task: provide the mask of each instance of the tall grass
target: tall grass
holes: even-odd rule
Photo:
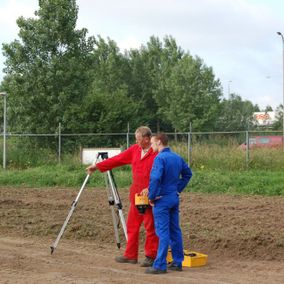
[[[284,153],[281,148],[274,149],[262,148],[250,150],[248,157],[245,150],[240,149],[239,145],[233,140],[229,140],[229,143],[225,144],[210,144],[194,143],[191,148],[188,154],[188,143],[171,143],[172,149],[183,157],[187,162],[190,158],[190,164],[193,169],[220,170],[231,170],[233,171],[251,169],[268,170],[284,170]],[[22,138],[21,143],[17,141],[9,141],[9,146],[7,152],[7,165],[9,169],[23,169],[45,165],[54,166],[58,164],[58,154],[56,149],[50,148],[45,148],[27,141]],[[80,151],[78,148],[77,152],[70,153],[66,152],[61,154],[61,163],[65,165],[78,165],[81,163],[80,158]],[[0,146],[0,156],[2,155]]]
[[[190,153],[191,161],[191,167],[195,169],[217,170],[229,170],[234,171],[250,169],[267,170],[284,170],[284,152],[279,148],[263,148],[253,149],[249,151],[249,157],[247,161],[247,152],[239,148],[237,144],[227,145],[228,146],[195,144]],[[187,160],[188,157],[187,146],[183,144],[176,144],[171,148],[185,158]]]
[[[254,149],[250,151],[249,162],[246,162],[247,157],[245,151],[240,149],[237,144],[232,141],[226,145],[208,144],[194,143],[190,153],[191,167],[194,173],[194,176],[187,190],[206,192],[216,192],[275,195],[284,195],[284,154],[282,149]],[[58,159],[55,150],[37,147],[31,149],[28,143],[19,149],[16,144],[9,147],[8,152],[8,167],[6,171],[0,170],[0,186],[21,186],[36,187],[47,186],[80,187],[86,176],[85,166],[81,164],[79,151],[74,154],[66,153],[62,155],[61,164],[58,164]],[[113,171],[119,187],[128,187],[131,182],[131,174],[130,167],[122,167]],[[188,156],[187,143],[172,143],[171,146],[173,150],[181,155],[187,160]],[[104,187],[105,183],[103,175],[96,171],[95,174],[91,177],[89,185]]]
[[[186,161],[190,158],[190,164],[193,169],[220,170],[233,170],[233,171],[250,169],[269,170],[284,170],[284,154],[281,148],[275,149],[252,149],[249,153],[249,160],[245,150],[240,149],[238,140],[231,138],[213,137],[217,139],[210,139],[205,141],[193,141],[191,146],[190,153],[188,153],[188,147],[186,138],[177,142],[174,139],[169,142],[173,150],[183,156]],[[49,165],[54,166],[58,164],[58,151],[56,142],[54,137],[40,137],[36,141],[34,137],[9,137],[7,152],[7,165],[9,169],[23,169],[45,165]],[[71,150],[68,152],[64,151],[61,156],[61,162],[65,165],[80,165],[80,148],[77,144],[77,151]],[[0,156],[2,156],[2,146],[0,143]],[[49,145],[49,147],[44,147],[41,145]]]

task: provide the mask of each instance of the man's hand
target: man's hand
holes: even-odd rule
[[[163,196],[158,196],[154,199],[156,200],[150,200],[149,198],[149,204],[153,207],[155,203],[155,201],[161,199],[162,197]]]
[[[86,170],[89,175],[90,175],[97,169],[95,165],[92,165],[88,167],[87,166]]]
[[[149,192],[148,188],[146,188],[144,189],[140,192],[141,197],[142,196],[148,196],[148,192]]]

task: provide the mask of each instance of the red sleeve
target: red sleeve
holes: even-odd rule
[[[109,158],[103,161],[96,164],[96,167],[102,172],[106,172],[104,171],[110,170],[114,168],[132,163],[132,159],[134,148],[138,145],[133,145],[126,150],[119,154],[111,158]]]

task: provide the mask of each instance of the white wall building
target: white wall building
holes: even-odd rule
[[[276,122],[276,112],[274,111],[271,111],[267,112],[254,112],[253,116],[255,121],[256,125],[261,126],[269,126]]]

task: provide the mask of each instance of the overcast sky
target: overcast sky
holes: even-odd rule
[[[174,37],[181,48],[192,55],[201,57],[207,66],[211,66],[216,76],[222,83],[224,95],[227,99],[229,91],[249,100],[263,108],[268,104],[274,108],[283,103],[283,58],[282,54],[283,48],[282,38],[275,33],[279,31],[284,34],[284,0],[119,0],[77,0],[79,11],[77,26],[79,28],[86,27],[90,35],[99,35],[105,38],[109,37],[117,43],[121,50],[139,47],[147,42],[152,35],[157,36],[162,40],[165,35],[170,35]],[[0,43],[9,43],[17,38],[18,30],[16,20],[19,16],[34,17],[34,11],[38,9],[38,0],[0,0]],[[0,81],[3,77],[4,57],[0,54]]]

